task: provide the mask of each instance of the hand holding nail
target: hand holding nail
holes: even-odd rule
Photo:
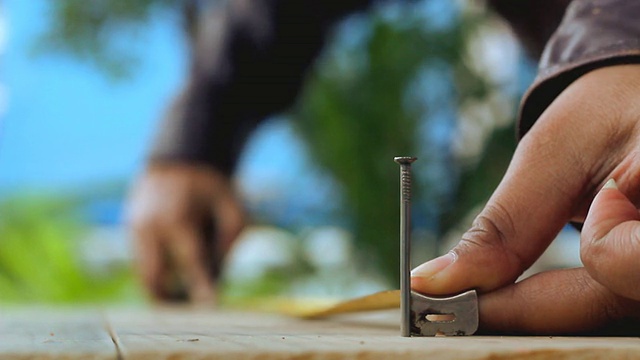
[[[470,228],[450,253],[414,268],[410,285],[415,291],[432,295],[448,295],[471,289],[479,290],[480,330],[485,333],[572,334],[587,332],[605,334],[628,329],[634,335],[640,334],[640,233],[638,205],[640,201],[640,129],[638,97],[640,93],[640,65],[622,65],[599,69],[582,76],[561,93],[539,118],[520,142],[509,167],[501,182]],[[585,267],[544,272],[519,282],[514,282],[542,253],[568,221],[585,222],[581,237],[581,256]],[[617,189],[611,181],[604,186],[611,177],[617,181]]]

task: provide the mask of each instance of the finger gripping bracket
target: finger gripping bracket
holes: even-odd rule
[[[411,336],[427,336],[446,335],[450,336],[473,335],[477,330],[479,320],[477,294],[475,290],[468,291],[451,297],[430,297],[411,291],[411,297],[410,328]]]

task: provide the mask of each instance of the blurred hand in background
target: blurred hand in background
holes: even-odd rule
[[[136,243],[138,266],[143,282],[153,296],[160,300],[182,300],[187,298],[196,303],[209,304],[215,297],[215,285],[220,273],[223,258],[244,226],[244,213],[229,178],[207,167],[180,163],[151,163],[134,186],[131,194],[129,219]]]

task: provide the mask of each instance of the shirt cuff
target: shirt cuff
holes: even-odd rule
[[[521,103],[518,128],[518,137],[523,137],[539,117],[558,95],[574,81],[586,73],[602,67],[623,64],[640,63],[640,5],[640,1],[632,0],[576,0],[570,4],[560,25],[547,44],[541,58],[538,75],[533,84],[525,94]]]

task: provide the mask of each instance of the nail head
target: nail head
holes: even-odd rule
[[[404,156],[402,157],[394,157],[394,161],[399,164],[403,165],[407,165],[412,163],[418,159],[415,157],[410,157]]]

